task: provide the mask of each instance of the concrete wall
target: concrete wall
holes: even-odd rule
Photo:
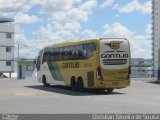
[[[157,76],[158,72],[158,71],[160,68],[160,0],[152,0],[152,27],[153,25],[152,29],[153,33],[152,31],[152,41],[153,39],[152,46],[152,52],[154,53],[152,53],[154,68],[153,67],[154,71],[154,76]]]
[[[14,70],[14,25],[6,25],[0,24],[0,71],[1,73],[6,72],[13,72]],[[6,63],[6,61],[11,61],[11,66],[7,66]],[[9,52],[6,51],[6,47],[10,47],[11,49],[11,51]],[[7,38],[6,35],[7,33],[11,34],[11,38]]]
[[[152,67],[131,67],[131,77],[136,78],[143,78],[152,77],[153,71],[152,72]]]
[[[18,61],[17,62],[17,78],[20,79],[24,79],[28,77],[33,77],[34,76],[35,77],[34,73],[35,75],[35,65],[33,60],[20,60]],[[27,66],[30,65],[34,67],[34,70],[27,70]],[[22,67],[20,71],[20,65]],[[20,72],[21,70],[21,74],[20,76]]]

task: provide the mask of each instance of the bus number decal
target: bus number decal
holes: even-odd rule
[[[79,66],[79,62],[69,62],[67,63],[62,63],[62,68],[79,68],[80,64]]]
[[[92,64],[91,63],[88,63],[84,64],[84,67],[92,67]]]

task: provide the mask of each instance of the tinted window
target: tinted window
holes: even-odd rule
[[[38,71],[40,68],[41,61],[42,55],[42,51],[43,53],[42,49],[39,53],[37,60],[37,65],[36,66]]]
[[[87,59],[92,56],[95,50],[96,50],[96,46],[95,43],[87,43],[85,44],[75,45],[63,47],[57,48],[45,48],[43,56],[42,63],[46,62],[47,61],[55,61],[68,60],[72,60]]]
[[[85,58],[87,58],[91,57],[96,49],[96,47],[95,43],[87,43],[85,44],[84,45],[84,54]]]
[[[6,47],[6,52],[11,52],[11,47]]]
[[[12,36],[12,34],[10,33],[6,33],[6,38],[11,38]]]
[[[11,66],[11,61],[6,61],[6,66]]]

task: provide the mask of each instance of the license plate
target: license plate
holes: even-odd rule
[[[119,85],[119,82],[112,82],[112,85]]]

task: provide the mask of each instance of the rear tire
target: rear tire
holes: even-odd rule
[[[84,92],[85,90],[83,82],[83,79],[80,78],[77,83],[78,89],[80,92]]]
[[[107,89],[107,94],[111,94],[113,92],[114,88],[111,88]]]
[[[42,78],[43,86],[45,87],[49,87],[51,85],[46,82],[46,78],[44,74]]]
[[[73,78],[75,77],[71,78],[71,89],[74,91],[78,90],[77,89],[77,83],[75,78]]]

